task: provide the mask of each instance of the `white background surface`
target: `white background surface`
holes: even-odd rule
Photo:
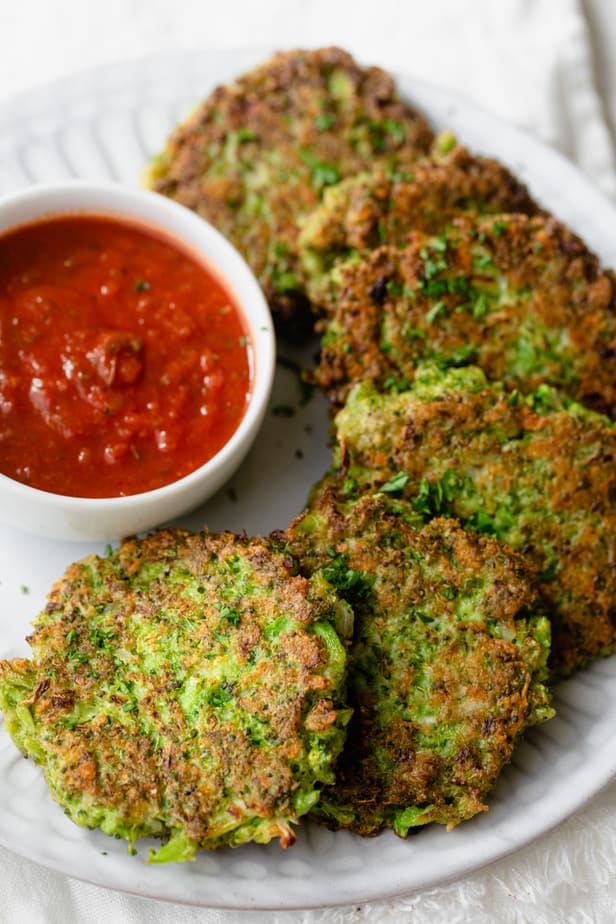
[[[372,3],[325,0],[203,0],[0,0],[0,101],[11,98],[17,91],[87,67],[177,47],[225,47],[260,44],[280,48],[336,43],[345,46],[365,62],[381,64],[446,86],[536,133],[572,157],[607,194],[616,194],[612,127],[616,121],[616,13],[613,0],[430,0],[378,0]],[[527,849],[476,874],[464,882],[410,897],[407,902],[320,914],[244,915],[186,909],[138,900],[79,883],[41,869],[4,851],[0,852],[0,922],[67,924],[89,922],[168,924],[172,922],[332,921],[475,922],[610,922],[616,919],[616,788],[614,784],[574,818]]]

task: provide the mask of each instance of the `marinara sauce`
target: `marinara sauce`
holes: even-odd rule
[[[147,227],[101,216],[54,217],[0,235],[0,471],[16,480],[49,492],[86,497],[124,496],[154,489],[183,477],[211,458],[231,438],[245,412],[251,386],[248,331],[240,312],[222,283],[203,265],[173,241]]]

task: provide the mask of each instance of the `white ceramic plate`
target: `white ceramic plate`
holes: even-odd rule
[[[528,735],[490,799],[491,811],[447,833],[435,825],[404,842],[389,833],[367,840],[305,824],[300,830],[298,843],[286,853],[276,845],[247,847],[200,855],[195,863],[162,867],[146,865],[147,842],[135,857],[128,857],[125,843],[74,826],[50,799],[39,769],[19,756],[4,730],[0,731],[0,843],[46,866],[101,885],[151,897],[212,907],[277,909],[319,907],[391,897],[456,878],[523,846],[580,807],[616,774],[616,657],[602,661],[557,689],[557,717]],[[113,179],[134,185],[148,156],[160,149],[170,127],[217,82],[226,81],[268,54],[259,51],[182,53],[94,71],[25,95],[0,109],[0,194],[30,183],[64,178]],[[183,522],[188,525],[262,532],[285,525],[302,506],[309,487],[329,465],[325,405],[318,396],[299,408],[299,388],[293,374],[280,368],[271,405],[298,405],[293,418],[270,414],[253,451],[232,481],[237,498],[225,491]],[[425,111],[435,126],[452,128],[473,149],[498,156],[524,178],[537,198],[584,237],[608,264],[616,265],[616,211],[569,162],[521,132],[440,90],[400,77],[401,92]],[[23,640],[47,590],[68,563],[98,547],[36,540],[14,531],[0,530],[0,657],[11,657],[29,652]]]

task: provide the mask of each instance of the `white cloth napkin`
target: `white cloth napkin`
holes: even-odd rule
[[[616,96],[603,104],[596,89],[593,51],[582,0],[421,0],[341,0],[228,0],[216,6],[195,0],[173,3],[162,0],[53,0],[19,0],[18,4],[0,3],[0,102],[21,89],[86,67],[175,47],[261,45],[282,48],[340,43],[366,63],[375,63],[445,86],[539,135],[574,160],[609,195],[616,195],[614,144],[603,116],[603,105],[616,111]],[[0,924],[211,924],[239,922],[388,922],[467,924],[522,922],[557,924],[570,921],[601,924],[616,921],[616,782],[596,797],[583,811],[527,848],[461,881],[393,902],[322,912],[267,914],[209,911],[139,899],[74,881],[0,848]],[[613,39],[612,52],[616,51],[616,11],[611,0],[585,0],[595,17],[595,33]],[[603,86],[616,87],[613,72],[602,76]],[[601,31],[601,16],[608,17],[609,29]]]

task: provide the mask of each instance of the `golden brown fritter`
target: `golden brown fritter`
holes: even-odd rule
[[[550,633],[549,622],[537,607],[537,596],[522,559],[495,540],[465,532],[455,520],[436,519],[424,527],[410,505],[378,494],[346,503],[327,481],[315,494],[309,507],[278,537],[297,558],[305,575],[323,574],[354,606],[356,621],[350,660],[351,697],[355,709],[334,787],[328,787],[314,812],[334,827],[347,827],[368,836],[388,825],[404,837],[412,827],[435,821],[451,827],[486,809],[485,797],[510,759],[515,741],[524,728],[550,717],[549,695],[544,685]]]
[[[392,78],[379,68],[360,68],[347,53],[334,47],[311,51],[297,50],[280,54],[226,86],[218,86],[186,122],[175,130],[162,154],[151,167],[149,181],[152,188],[179,201],[210,221],[241,250],[261,283],[282,333],[293,339],[311,324],[297,244],[300,223],[319,201],[325,188],[376,163],[405,169],[428,150],[433,136],[422,116],[398,98]]]
[[[0,703],[9,732],[23,752],[41,764],[53,796],[76,823],[128,839],[149,836],[171,838],[153,857],[157,862],[189,860],[197,849],[279,838],[284,847],[294,842],[293,824],[315,804],[323,784],[333,782],[332,766],[341,748],[349,713],[341,704],[346,653],[332,625],[350,612],[322,578],[310,581],[292,574],[296,566],[290,556],[275,554],[263,540],[168,529],[142,539],[130,539],[104,559],[93,555],[71,566],[54,588],[29,640],[34,658],[0,662]]]
[[[324,191],[323,203],[309,215],[300,236],[300,251],[312,302],[326,311],[334,310],[339,290],[337,275],[329,276],[333,267],[352,256],[360,256],[385,244],[395,247],[405,247],[413,230],[433,235],[443,232],[454,220],[467,214],[478,215],[505,213],[537,214],[539,210],[526,189],[506,168],[495,160],[471,155],[465,147],[456,146],[440,155],[438,140],[431,159],[419,162],[409,173],[393,172],[381,168],[349,178]]]
[[[456,516],[465,527],[494,536],[523,554],[536,576],[552,622],[552,653],[550,663],[555,676],[566,675],[586,664],[590,659],[616,651],[616,425],[604,417],[565,399],[545,384],[529,397],[488,383],[479,368],[442,371],[430,368],[418,372],[413,389],[397,395],[378,394],[370,382],[356,387],[336,419],[348,491],[397,489],[422,516]]]
[[[398,391],[410,386],[418,363],[429,360],[443,367],[477,364],[490,379],[529,392],[546,382],[587,406],[613,417],[616,412],[616,288],[613,275],[602,270],[596,257],[566,228],[552,218],[506,215],[478,220],[459,220],[451,230],[436,238],[414,233],[407,248],[382,247],[357,264],[347,264],[340,274],[339,298],[334,313],[326,323],[321,360],[315,379],[327,390],[334,406],[341,406],[353,382],[372,380],[381,388]]]

